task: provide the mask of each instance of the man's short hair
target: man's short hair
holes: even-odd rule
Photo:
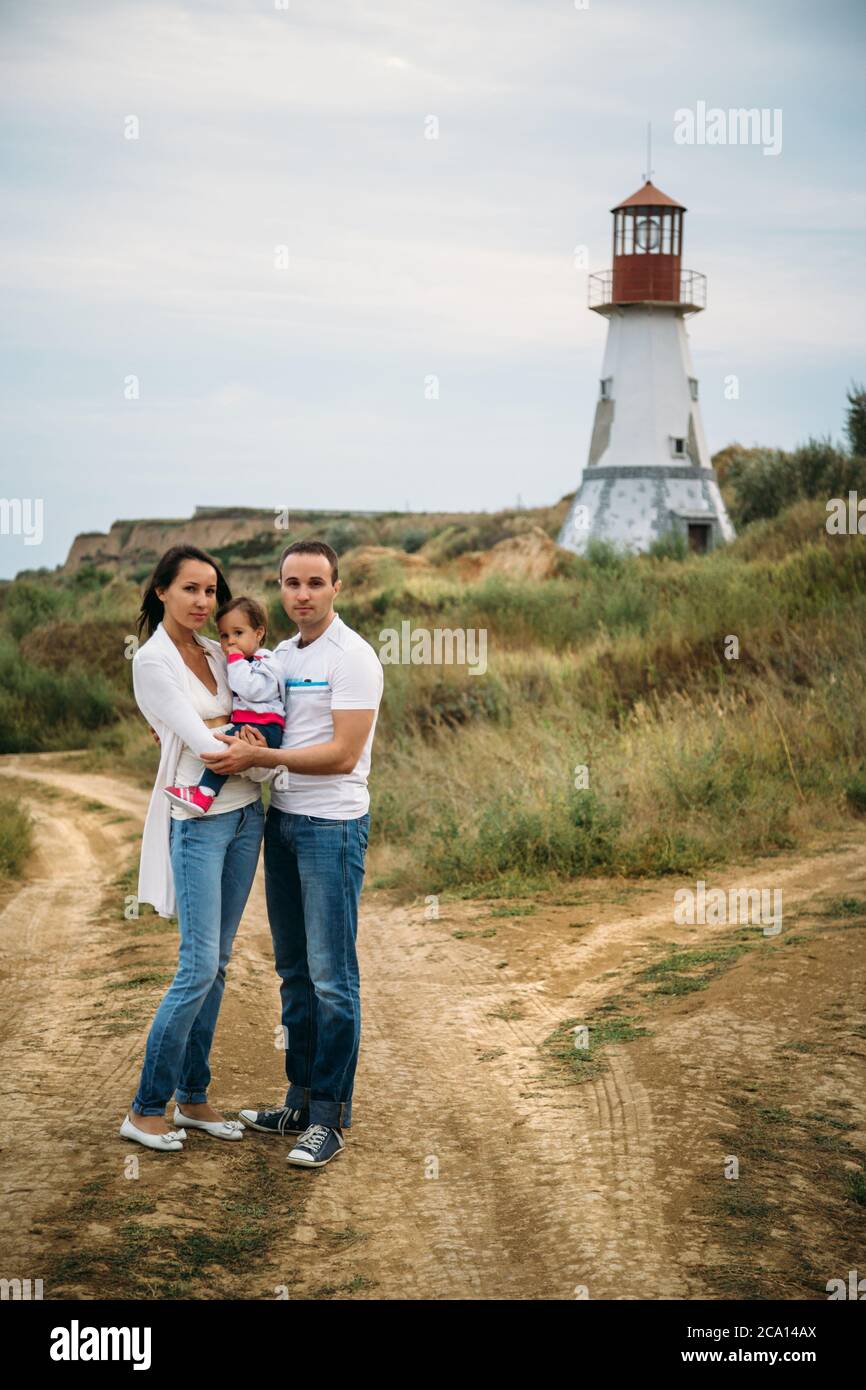
[[[282,570],[285,559],[291,554],[318,554],[324,556],[330,565],[332,585],[338,581],[338,556],[331,546],[325,542],[316,540],[304,540],[293,543],[285,548],[280,558],[278,570],[278,581],[282,584]]]

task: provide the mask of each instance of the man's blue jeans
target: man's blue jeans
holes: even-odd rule
[[[266,819],[264,849],[266,897],[277,972],[281,981],[282,1020],[288,1090],[284,1104],[291,1109],[309,1105],[309,1122],[339,1128],[351,1127],[352,1095],[359,1048],[361,1021],[359,972],[356,951],[358,907],[363,882],[370,816],[338,821],[269,807]]]
[[[180,942],[178,970],[154,1017],[146,1044],[145,1059],[132,1110],[143,1115],[162,1115],[173,1092],[178,1103],[205,1103],[210,1079],[209,1054],[224,990],[225,974],[233,942],[255,875],[264,828],[264,813],[260,797],[240,809],[185,819],[172,819],[170,827],[170,853],[176,893]]]

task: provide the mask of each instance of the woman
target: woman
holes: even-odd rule
[[[138,896],[167,918],[177,913],[180,937],[178,970],[151,1023],[137,1093],[119,1134],[162,1152],[182,1150],[186,1124],[224,1140],[240,1140],[245,1127],[238,1121],[227,1121],[206,1101],[210,1074],[208,1058],[224,989],[226,965],[255,874],[264,827],[260,782],[271,774],[264,768],[229,777],[207,817],[170,803],[162,789],[177,782],[196,783],[204,768],[198,754],[226,750],[210,731],[228,725],[232,705],[220,643],[198,635],[216,605],[232,597],[219,567],[206,553],[189,544],[170,548],[157,564],[144,594],[137,628],[148,635],[132,660],[135,700],[160,741],[161,757],[143,833]],[[173,1124],[169,1124],[164,1111],[173,1093],[176,1099]]]

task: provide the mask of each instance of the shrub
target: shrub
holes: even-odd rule
[[[16,879],[21,877],[32,849],[33,823],[29,812],[19,804],[15,798],[3,794],[0,798],[0,878]]]
[[[13,753],[68,748],[87,743],[89,732],[114,722],[119,712],[117,697],[101,675],[82,671],[58,672],[22,663],[15,645],[7,640],[0,644],[0,753]]]
[[[63,605],[63,596],[59,590],[43,585],[19,580],[8,589],[4,611],[5,627],[17,641],[35,627],[48,621],[58,613]]]

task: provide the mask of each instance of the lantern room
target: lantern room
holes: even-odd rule
[[[642,188],[611,210],[613,217],[613,269],[590,277],[590,307],[605,312],[618,305],[645,303],[675,305],[685,312],[695,312],[705,306],[705,276],[681,269],[684,207],[647,181]]]

